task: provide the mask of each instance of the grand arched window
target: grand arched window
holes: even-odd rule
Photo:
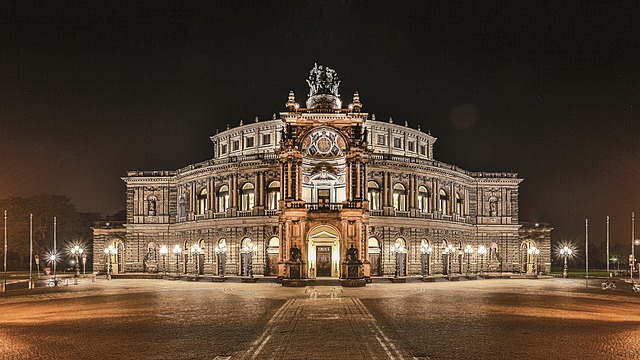
[[[444,189],[440,189],[439,194],[439,203],[441,212],[445,215],[450,215],[451,208],[450,207],[450,200],[449,196]]]
[[[425,186],[420,186],[418,190],[418,209],[422,212],[430,212],[430,198],[428,190]]]
[[[197,195],[197,213],[201,215],[205,214],[208,208],[207,199],[207,197],[208,193],[206,188],[204,188],[200,190],[200,191]]]
[[[407,207],[406,201],[407,199],[405,186],[399,183],[394,184],[393,193],[393,205],[395,210],[400,211],[406,211]]]
[[[465,209],[464,208],[464,199],[461,195],[460,193],[456,192],[455,199],[456,197],[456,214],[461,217],[464,216]]]
[[[251,183],[245,183],[241,189],[241,210],[243,211],[252,210],[254,206],[255,196],[254,189],[254,185]]]
[[[280,199],[280,182],[278,181],[273,181],[268,185],[267,192],[267,209],[274,210],[278,208]]]
[[[229,206],[229,190],[227,185],[222,185],[219,189],[217,194],[218,200],[218,206],[217,211],[219,212],[223,212],[227,210]]]
[[[368,184],[368,193],[369,209],[372,210],[379,210],[380,208],[380,189],[378,184],[374,181],[369,181]]]

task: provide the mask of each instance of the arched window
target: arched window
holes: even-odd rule
[[[150,196],[149,196],[147,200],[148,202],[148,212],[147,212],[149,216],[155,216],[156,214],[156,203],[157,199],[156,196],[152,195]]]
[[[223,185],[219,188],[218,193],[218,206],[217,211],[219,212],[223,212],[227,210],[229,206],[229,190],[227,185]]]
[[[245,183],[241,189],[241,210],[243,211],[252,210],[254,206],[255,195],[254,192],[254,185],[251,183]]]
[[[450,200],[449,196],[444,189],[440,189],[439,194],[439,201],[440,209],[443,215],[450,215]]]
[[[369,209],[372,210],[379,210],[380,208],[380,189],[378,184],[374,181],[368,181],[368,193]]]
[[[184,196],[185,195],[181,195],[179,199],[179,204],[178,215],[180,218],[184,218],[186,215],[186,200]]]
[[[465,211],[464,204],[464,199],[457,191],[455,196],[456,198],[456,214],[461,217],[464,216]]]
[[[207,199],[207,197],[208,193],[206,188],[204,188],[200,190],[200,191],[197,195],[196,200],[197,198],[197,213],[201,215],[205,214],[208,208]]]
[[[274,210],[278,208],[280,199],[280,182],[278,181],[273,181],[268,185],[267,192],[267,208],[271,210]]]
[[[406,242],[403,238],[397,238],[395,242],[394,247],[390,250],[393,251],[394,251],[402,253],[407,253]]]
[[[430,198],[428,190],[425,186],[420,186],[418,190],[418,209],[422,212],[430,212]]]
[[[394,185],[393,192],[393,205],[395,210],[400,211],[406,211],[407,207],[406,200],[407,200],[406,195],[406,191],[404,185],[400,184],[401,183],[397,183]]]

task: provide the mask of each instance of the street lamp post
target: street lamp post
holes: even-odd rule
[[[481,277],[483,274],[483,265],[484,257],[487,251],[485,246],[483,245],[481,245],[478,249],[478,253],[480,256],[480,266],[479,273]]]
[[[82,255],[83,271],[83,275],[86,275],[86,263],[87,257],[86,253],[83,253]]]
[[[527,250],[528,255],[535,260],[532,261],[532,273],[535,275],[537,275],[537,261],[540,250],[537,247],[533,246]]]
[[[428,244],[422,244],[421,247],[422,272],[422,277],[429,276],[430,276],[430,256],[433,250],[433,248]]]
[[[199,256],[202,252],[202,247],[201,249],[198,243],[196,243],[191,247],[191,251],[192,255],[194,258],[194,268],[195,276],[199,278],[200,272],[200,261]]]
[[[560,249],[560,255],[565,258],[564,259],[563,278],[568,278],[568,271],[567,259],[572,253],[572,249],[567,246],[564,246],[564,247]]]
[[[173,253],[175,254],[176,260],[176,276],[179,277],[179,255],[181,252],[182,251],[179,245],[175,245],[173,249]]]
[[[162,245],[160,249],[161,257],[162,255],[163,265],[163,277],[166,276],[166,257],[168,253],[168,249],[166,245]]]
[[[253,278],[253,271],[252,267],[253,267],[252,263],[253,261],[252,259],[254,254],[257,254],[257,246],[249,242],[243,249],[244,252],[249,254],[248,265],[247,273],[248,277]]]
[[[70,251],[73,256],[74,256],[75,260],[74,268],[75,272],[75,277],[79,277],[80,276],[79,263],[79,256],[83,255],[84,249],[79,246],[80,245],[76,245],[72,247],[71,247]]]
[[[466,253],[467,261],[467,266],[466,275],[468,278],[470,271],[470,258],[473,252],[471,245],[467,245],[464,250],[465,255]]]
[[[455,247],[454,249],[453,245],[449,244],[444,250],[444,254],[446,255],[447,259],[447,274],[448,276],[452,276],[452,271],[453,267],[452,264],[453,256],[455,252]]]
[[[215,252],[217,256],[218,264],[218,276],[223,277],[225,276],[226,268],[226,252],[227,250],[226,245],[222,244],[217,244],[219,245],[215,248]]]
[[[107,276],[107,280],[111,280],[111,275],[113,272],[113,267],[112,256],[117,252],[116,248],[112,245],[109,245],[108,247],[104,249],[107,258],[108,264]]]
[[[396,264],[395,269],[395,273],[394,278],[398,278],[400,275],[401,270],[400,267],[400,257],[401,255],[404,251],[404,246],[400,245],[401,244],[396,243],[393,248],[392,248],[395,253],[395,260]]]

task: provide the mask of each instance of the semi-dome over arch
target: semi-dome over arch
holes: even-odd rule
[[[320,128],[314,129],[306,135],[301,144],[301,150],[305,152],[305,155],[318,158],[327,158],[343,156],[343,152],[347,149],[347,142],[342,134],[338,131],[332,128],[324,126]]]

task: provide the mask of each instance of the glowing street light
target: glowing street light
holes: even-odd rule
[[[175,245],[173,249],[173,253],[175,254],[176,260],[176,276],[179,276],[179,255],[182,251],[182,250],[179,245]]]
[[[471,245],[467,245],[464,250],[465,255],[466,253],[467,259],[467,268],[466,275],[469,276],[470,270],[470,258],[473,252]]]
[[[572,256],[573,250],[567,246],[563,246],[560,250],[560,256],[564,258],[563,278],[568,278],[568,274],[567,269],[568,271],[567,258],[570,256]]]
[[[111,280],[111,275],[113,272],[113,265],[112,256],[116,254],[117,250],[113,245],[109,245],[108,247],[104,249],[105,257],[108,263],[107,274],[107,280]]]
[[[537,266],[538,256],[540,252],[540,251],[537,247],[533,246],[527,250],[527,252],[534,260],[532,263],[532,271],[534,275],[537,275]]]
[[[447,261],[447,266],[446,270],[448,276],[451,276],[453,267],[452,266],[453,255],[454,255],[456,250],[451,243],[444,249],[444,254],[446,255]]]
[[[480,276],[482,276],[483,269],[483,265],[484,257],[487,251],[486,247],[483,245],[481,245],[478,249],[478,253],[480,256],[480,272],[479,270]]]
[[[396,266],[395,267],[395,276],[393,277],[398,278],[400,275],[400,270],[401,272],[400,265],[400,257],[403,252],[404,254],[405,248],[401,244],[397,243],[395,243],[395,244],[392,248],[392,249],[395,253]]]
[[[79,257],[84,253],[84,249],[78,245],[73,245],[70,250],[71,254],[75,257],[74,267],[75,271],[75,277],[79,277],[80,273],[79,266]]]
[[[252,259],[254,254],[257,254],[257,246],[255,245],[251,242],[250,242],[245,246],[243,248],[243,252],[249,254],[248,259],[248,276],[249,278],[253,278],[253,273],[252,264],[253,260]]]
[[[202,247],[201,249],[198,243],[196,243],[191,247],[191,251],[194,261],[194,268],[195,276],[199,278],[200,272],[200,254],[204,253]]]
[[[227,249],[225,244],[223,243],[219,243],[218,246],[214,249],[217,256],[218,262],[218,274],[221,278],[225,276],[226,268],[226,255]]]
[[[168,253],[168,249],[166,245],[162,245],[160,249],[160,252],[162,256],[163,264],[163,276],[166,276],[166,257]]]
[[[433,250],[433,248],[428,244],[422,244],[421,247],[422,272],[423,277],[425,276],[429,276],[430,274],[430,257]]]

